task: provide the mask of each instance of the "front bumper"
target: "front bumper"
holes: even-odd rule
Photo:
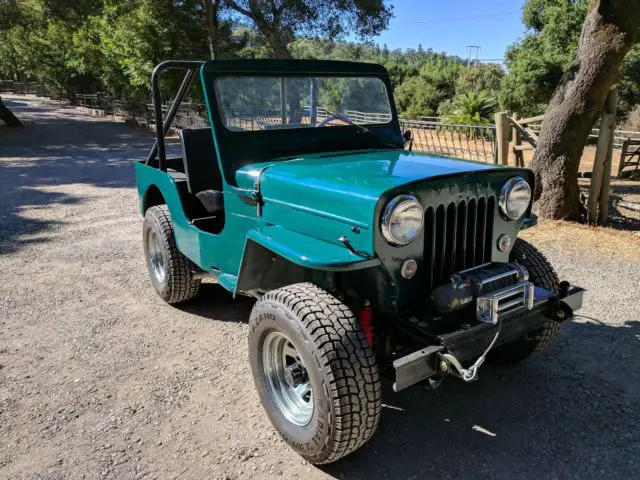
[[[431,345],[395,360],[393,364],[396,374],[396,380],[393,386],[394,390],[398,391],[431,377],[442,373],[438,367],[441,353],[450,353],[463,363],[481,355],[490,344],[496,333],[496,326],[488,323],[479,323],[474,326],[438,336],[440,345]],[[521,309],[504,314],[500,319],[502,326],[496,345],[503,344],[537,329],[550,320],[560,322],[572,316],[575,311],[581,309],[584,289],[563,283],[558,297],[544,289],[535,287],[533,304],[530,310]]]

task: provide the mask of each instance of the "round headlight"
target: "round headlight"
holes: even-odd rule
[[[531,199],[531,188],[527,182],[521,177],[513,177],[506,182],[501,191],[499,198],[499,205],[501,212],[507,219],[516,220],[522,217],[529,206]]]
[[[381,227],[382,233],[387,242],[396,246],[403,246],[408,244],[416,238],[422,227],[424,214],[421,206],[417,199],[412,195],[399,195],[390,201],[385,208],[382,216]]]

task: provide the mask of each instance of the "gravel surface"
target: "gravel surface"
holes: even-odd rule
[[[198,299],[178,309],[164,304],[156,296],[147,277],[141,246],[141,224],[131,162],[143,158],[151,142],[150,134],[33,98],[7,95],[2,98],[27,124],[22,130],[0,130],[0,478],[56,479],[61,478],[197,478],[218,479],[286,477],[317,478],[563,478],[640,478],[640,253],[627,243],[640,242],[632,233],[620,238],[603,230],[589,232],[614,246],[603,251],[581,238],[586,232],[577,228],[556,242],[554,228],[565,231],[569,226],[545,225],[528,232],[565,278],[589,289],[581,316],[567,323],[558,342],[549,350],[511,368],[483,367],[479,381],[466,385],[450,379],[435,393],[417,387],[395,395],[385,383],[383,417],[375,438],[356,454],[321,470],[303,462],[277,437],[258,401],[247,364],[246,321],[253,302],[246,300],[235,301],[215,285],[206,285]]]

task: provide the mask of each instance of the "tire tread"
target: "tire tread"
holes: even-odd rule
[[[306,459],[315,464],[331,463],[361,447],[374,433],[378,425],[381,413],[382,399],[380,376],[374,354],[351,309],[334,296],[311,283],[299,283],[268,292],[260,301],[272,301],[279,302],[295,314],[313,340],[320,354],[325,377],[330,390],[329,395],[335,417],[332,426],[333,439],[320,456]]]
[[[533,338],[525,337],[518,338],[496,348],[489,354],[488,359],[494,363],[501,364],[510,364],[519,362],[534,353],[545,349],[555,342],[560,333],[562,324],[554,320],[550,320],[533,333]],[[516,261],[526,267],[529,273],[529,278],[532,283],[537,286],[558,294],[559,290],[559,279],[553,267],[544,254],[527,241],[517,238],[514,244],[511,254],[511,261]]]
[[[145,214],[145,217],[152,217],[159,226],[162,233],[160,237],[163,243],[168,256],[167,261],[167,272],[169,285],[166,294],[162,297],[168,304],[177,304],[192,299],[198,295],[201,283],[201,280],[192,278],[192,264],[178,249],[176,243],[170,214],[167,205],[159,205],[149,208]]]

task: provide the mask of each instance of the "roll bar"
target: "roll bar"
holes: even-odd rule
[[[152,72],[151,79],[152,94],[154,109],[156,129],[156,140],[145,162],[145,165],[154,160],[157,154],[159,170],[166,171],[166,161],[165,136],[168,132],[177,111],[196,74],[203,64],[203,61],[168,60],[158,64]],[[169,108],[165,119],[163,121],[162,108],[162,103],[159,82],[160,73],[170,69],[187,71],[183,79],[176,96]]]

